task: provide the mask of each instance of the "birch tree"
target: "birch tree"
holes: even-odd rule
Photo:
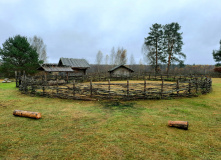
[[[33,47],[35,49],[39,56],[39,60],[43,61],[43,63],[46,63],[47,62],[47,58],[46,45],[44,43],[42,38],[41,37],[37,37],[36,34],[33,38],[29,38],[29,42],[32,48]]]

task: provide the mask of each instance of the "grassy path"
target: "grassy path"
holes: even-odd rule
[[[187,98],[168,100],[147,100],[124,102],[89,102],[58,99],[53,99],[37,97],[30,97],[22,94],[14,87],[15,83],[4,84],[0,82],[0,159],[217,159],[221,159],[221,78],[213,79],[213,92],[207,95],[203,95],[193,98]],[[41,112],[44,118],[37,120],[20,117],[13,117],[12,112],[17,109]],[[189,122],[189,130],[183,130],[167,127],[167,120],[184,120]]]

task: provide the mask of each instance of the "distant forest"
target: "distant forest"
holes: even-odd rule
[[[170,74],[182,75],[191,74],[195,74],[208,75],[214,77],[220,77],[221,75],[220,73],[216,72],[214,72],[215,65],[185,65],[181,66],[178,64],[172,64],[171,67]],[[124,65],[134,70],[135,73],[139,74],[146,73],[155,74],[155,69],[153,66],[149,65],[137,64],[133,64],[135,65]],[[87,73],[108,73],[109,70],[116,66],[117,65],[109,65],[99,64],[101,65],[95,64],[90,64],[91,67],[87,70]],[[165,65],[159,65],[160,67],[160,72],[157,74],[166,74],[167,67],[166,63]]]

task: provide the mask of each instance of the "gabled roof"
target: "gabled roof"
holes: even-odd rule
[[[108,71],[109,72],[111,72],[121,67],[125,68],[132,72],[133,72],[135,71],[129,68],[124,65],[119,65],[117,66],[116,66]]]
[[[74,70],[69,66],[59,66],[56,64],[44,63],[46,64],[41,64],[43,65],[39,68],[37,69],[39,70],[43,70],[47,72],[73,72]]]
[[[66,58],[60,58],[58,65],[61,66],[59,65],[70,66],[73,68],[90,68],[90,66],[86,60],[84,59],[80,59]]]

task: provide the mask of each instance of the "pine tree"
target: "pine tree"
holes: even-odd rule
[[[181,27],[178,23],[170,23],[172,24],[167,24],[163,27],[164,29],[164,41],[163,46],[165,54],[167,54],[168,59],[167,62],[167,74],[169,73],[169,69],[170,69],[171,62],[181,62],[183,57],[184,60],[186,57],[186,55],[180,51],[182,51],[183,40],[182,42],[182,33],[181,33],[178,31],[182,28]]]
[[[26,71],[26,73],[30,73],[31,74],[36,72],[39,65],[39,64],[44,63],[37,58],[39,58],[37,53],[35,49],[31,47],[26,37],[20,36],[21,35],[17,35],[12,38],[11,37],[5,41],[2,45],[4,47],[0,48],[0,55],[2,60],[2,64],[0,70],[4,73],[10,76],[11,74],[11,77],[14,73],[14,71]]]
[[[213,50],[213,54],[212,52],[213,56],[213,57],[215,61],[215,62],[219,62],[215,65],[217,66],[221,66],[220,61],[221,63],[221,39],[220,42],[220,49],[218,50]]]
[[[145,45],[147,45],[143,47],[144,53],[146,53],[147,59],[149,59],[151,65],[155,67],[155,72],[158,73],[159,71],[159,62],[165,62],[165,57],[163,53],[163,26],[160,24],[154,23],[150,29],[149,36],[145,38]]]

